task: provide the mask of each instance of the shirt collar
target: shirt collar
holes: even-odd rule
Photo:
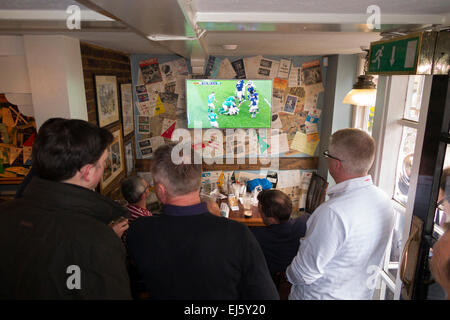
[[[190,206],[181,206],[169,205],[167,204],[163,205],[163,213],[172,216],[188,216],[197,215],[209,212],[206,203],[200,203]]]
[[[347,191],[351,191],[352,190],[357,189],[371,185],[373,185],[372,179],[370,175],[367,175],[367,176],[350,179],[337,184],[333,186],[328,189],[327,193],[329,197],[334,197]]]
[[[128,208],[132,208],[141,212],[149,212],[149,210],[133,204],[128,204],[127,206]]]

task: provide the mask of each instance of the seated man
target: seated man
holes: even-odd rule
[[[94,191],[103,174],[108,156],[108,148],[114,137],[109,131],[82,120],[63,120],[45,126],[45,130],[40,130],[33,145],[32,159],[39,175],[34,176],[24,191],[22,198],[0,204],[0,218],[4,229],[0,234],[0,249],[3,253],[0,269],[0,299],[131,299],[125,256],[125,249],[121,241],[107,224],[121,217],[128,215],[127,210],[115,202]]]
[[[207,204],[200,201],[200,193],[202,164],[194,164],[194,153],[191,147],[189,156],[183,155],[183,162],[171,160],[179,156],[172,145],[165,145],[158,148],[153,155],[151,168],[156,195],[163,204],[163,212],[160,216],[145,217],[135,220],[128,231],[127,242],[128,251],[145,283],[151,299],[187,299],[191,300],[202,299],[226,300],[245,299],[259,300],[264,299],[279,299],[278,294],[271,278],[261,249],[249,229],[243,224],[213,215],[208,211]]]
[[[251,227],[251,230],[260,244],[267,262],[268,267],[272,277],[278,272],[285,272],[287,267],[298,252],[300,238],[304,237],[306,230],[306,222],[309,217],[308,213],[295,219],[290,219],[292,208],[292,203],[290,198],[284,193],[279,190],[270,189],[261,191],[258,196],[259,203],[258,206],[263,221],[266,226],[262,227]]]
[[[128,203],[127,207],[130,213],[129,223],[136,219],[143,216],[152,216],[151,212],[146,208],[146,200],[150,193],[149,186],[147,182],[143,178],[136,176],[132,176],[127,178],[122,182],[121,187],[122,194]]]

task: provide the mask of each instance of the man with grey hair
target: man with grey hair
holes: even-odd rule
[[[201,203],[199,194],[201,183],[202,165],[194,162],[195,157],[192,148],[188,148],[190,155],[183,154],[181,163],[171,161],[180,158],[172,145],[164,145],[156,150],[152,159],[152,173],[156,195],[163,205],[163,212],[160,216],[143,217],[134,221],[129,230],[127,238],[128,251],[146,285],[150,299],[185,299],[194,300],[201,299],[224,300],[247,299],[259,300],[264,299],[279,299],[278,293],[270,276],[264,256],[260,247],[251,232],[244,224],[211,214],[208,210],[206,203]]]
[[[121,187],[122,194],[127,202],[128,202],[127,207],[130,214],[129,223],[140,217],[145,216],[152,216],[151,212],[146,208],[146,200],[150,192],[148,183],[142,178],[137,176],[132,176],[127,178],[122,182]]]
[[[299,250],[286,272],[288,279],[292,284],[289,299],[371,299],[374,291],[374,273],[381,269],[383,257],[393,228],[394,214],[390,199],[382,190],[373,185],[371,177],[368,172],[372,165],[375,153],[375,142],[365,131],[357,129],[343,129],[334,133],[330,140],[329,149],[323,153],[328,159],[328,169],[336,184],[328,189],[329,200],[321,204],[313,213],[307,224],[306,236],[301,242]]]

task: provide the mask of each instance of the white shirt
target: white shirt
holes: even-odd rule
[[[307,223],[307,231],[305,237],[301,242],[299,251],[286,272],[288,280],[292,283],[289,299],[371,299],[374,291],[373,282],[368,278],[373,276],[377,267],[381,267],[388,240],[393,229],[394,213],[390,200],[387,195],[372,183],[371,175],[345,181],[329,188],[327,193],[330,198],[316,209]]]

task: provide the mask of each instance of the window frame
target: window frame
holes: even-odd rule
[[[404,118],[405,107],[407,102],[408,88],[411,77],[407,76],[379,76],[374,123],[372,134],[376,142],[377,148],[374,164],[370,172],[373,178],[374,183],[390,196],[401,223],[398,227],[402,232],[400,252],[402,252],[408,237],[412,219],[412,214],[418,177],[418,173],[422,148],[431,89],[432,76],[424,76],[420,113],[418,122]],[[406,207],[394,199],[395,186],[397,177],[396,173],[403,128],[404,126],[416,129],[417,133],[414,151],[414,160],[411,174]],[[401,285],[400,274],[397,270],[394,288],[392,288],[392,278],[388,271],[396,265],[389,261],[392,247],[392,234],[386,252],[383,267],[381,271],[381,287],[380,298],[384,298],[387,285],[394,293],[394,300],[399,300],[401,292]],[[399,261],[397,268],[401,262]]]

